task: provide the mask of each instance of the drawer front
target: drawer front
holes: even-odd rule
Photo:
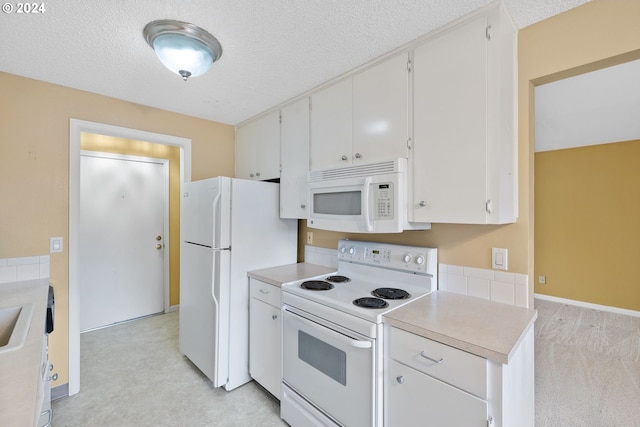
[[[387,427],[437,426],[488,427],[488,402],[397,362],[393,360],[389,366],[388,399],[385,411]]]
[[[281,308],[281,290],[279,287],[254,279],[250,277],[250,291],[251,297],[260,300],[277,308]]]
[[[396,328],[391,328],[389,346],[392,359],[477,396],[483,399],[487,399],[487,360],[457,349],[419,336]]]

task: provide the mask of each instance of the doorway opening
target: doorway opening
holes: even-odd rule
[[[71,118],[70,122],[69,205],[69,350],[69,372],[68,395],[78,394],[80,387],[80,309],[79,286],[79,254],[80,210],[80,169],[81,137],[83,133],[87,133],[140,141],[147,141],[152,143],[180,147],[180,171],[179,175],[180,189],[185,182],[191,181],[191,139],[184,138],[86,121]]]

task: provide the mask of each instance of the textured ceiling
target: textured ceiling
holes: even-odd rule
[[[0,71],[14,74],[193,116],[235,125],[346,72],[487,4],[486,0],[127,0],[44,0],[45,12],[36,14],[0,13]],[[223,55],[207,74],[184,81],[163,67],[143,38],[142,30],[147,23],[158,19],[177,19],[198,25],[215,35],[223,46]],[[519,29],[584,3],[589,0],[503,0]]]

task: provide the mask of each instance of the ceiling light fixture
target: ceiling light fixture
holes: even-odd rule
[[[191,76],[198,76],[207,72],[211,66],[222,54],[222,47],[216,38],[204,29],[189,23],[173,20],[156,20],[147,24],[143,31],[143,35],[148,44],[153,48],[161,62],[171,71],[180,75],[185,81]]]

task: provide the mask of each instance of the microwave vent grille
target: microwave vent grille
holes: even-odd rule
[[[334,179],[372,176],[400,172],[400,166],[398,161],[393,160],[383,162],[366,164],[330,169],[313,171],[309,172],[309,180],[310,182]]]

